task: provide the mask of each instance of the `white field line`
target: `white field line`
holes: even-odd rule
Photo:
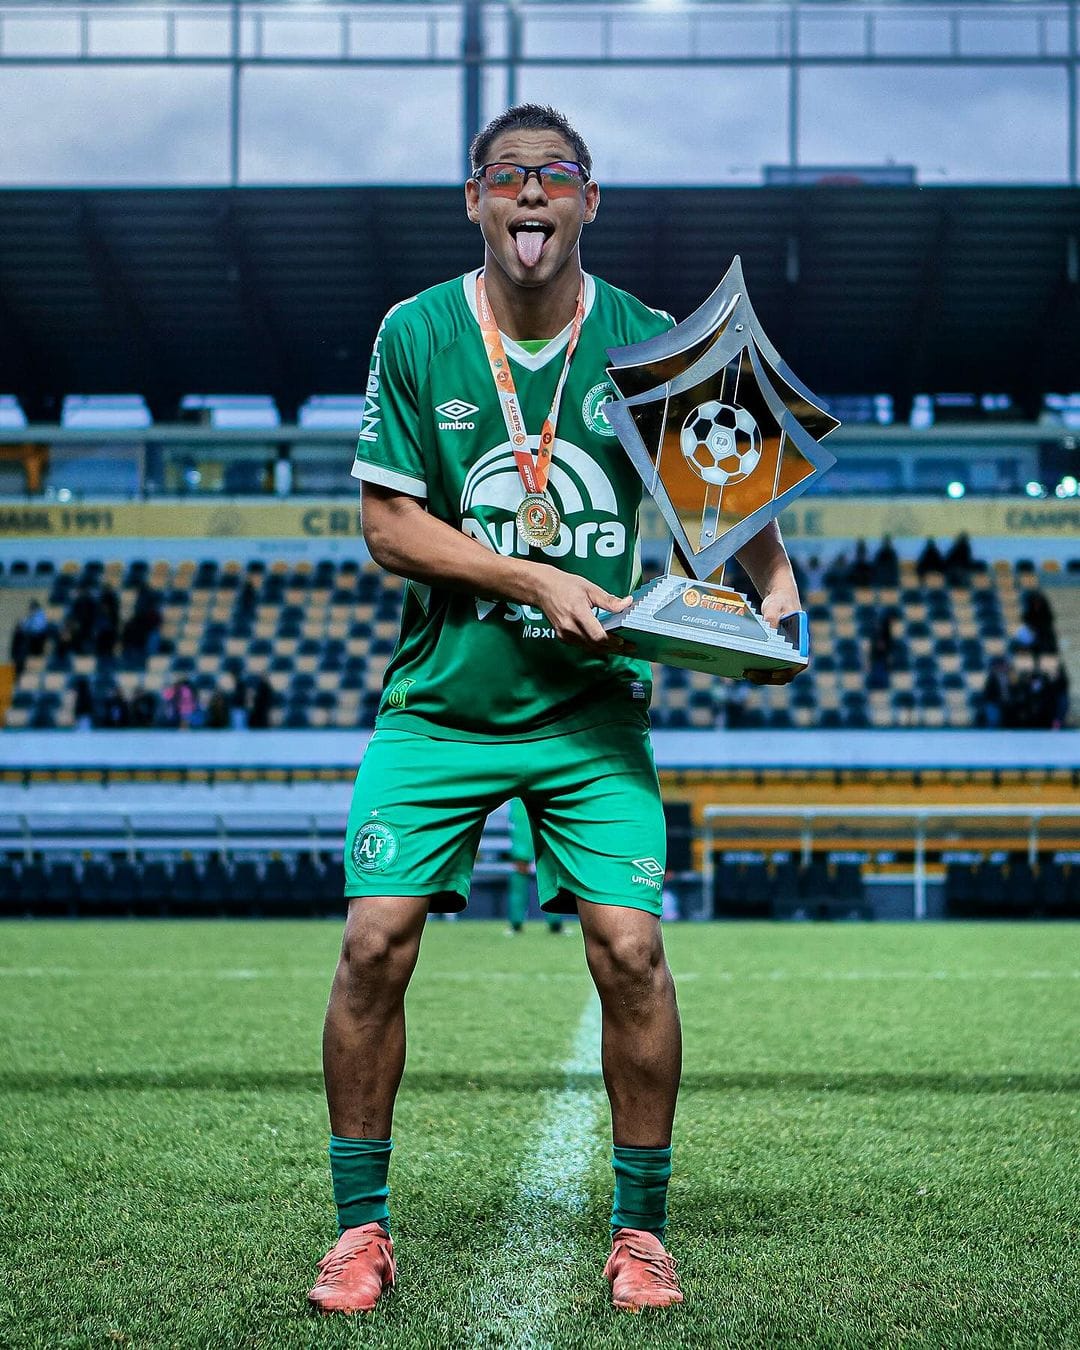
[[[505,1229],[493,1246],[493,1260],[484,1284],[477,1289],[473,1304],[472,1344],[520,1347],[524,1350],[542,1350],[553,1345],[553,1316],[565,1303],[565,1285],[575,1278],[581,1260],[592,1259],[597,1275],[605,1244],[598,1239],[595,1253],[586,1258],[574,1236],[575,1225],[587,1202],[586,1174],[598,1150],[605,1098],[600,1090],[584,1090],[571,1085],[576,1075],[597,1073],[600,1066],[601,1011],[598,998],[593,993],[581,1016],[568,1060],[562,1066],[568,1082],[559,1090],[539,1094],[547,1100],[536,1126],[536,1137],[519,1168],[517,1183],[508,1203]]]

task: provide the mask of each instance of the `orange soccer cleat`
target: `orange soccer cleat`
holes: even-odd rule
[[[374,1222],[345,1230],[334,1247],[318,1262],[319,1278],[308,1294],[308,1301],[322,1313],[353,1313],[373,1310],[383,1293],[394,1286],[395,1266],[392,1240],[380,1223]]]
[[[646,1231],[623,1228],[615,1231],[611,1253],[603,1272],[612,1287],[612,1300],[615,1308],[636,1312],[647,1307],[663,1307],[684,1302],[675,1271],[675,1262],[657,1237]]]

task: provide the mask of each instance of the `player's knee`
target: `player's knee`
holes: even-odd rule
[[[386,928],[359,924],[349,926],[343,940],[339,968],[342,977],[348,986],[370,990],[374,986],[393,988],[407,983],[415,960],[415,941]]]
[[[630,991],[639,991],[652,987],[663,959],[663,949],[658,934],[650,932],[628,931],[616,931],[596,937],[589,945],[589,962],[601,991],[608,990],[624,998]]]

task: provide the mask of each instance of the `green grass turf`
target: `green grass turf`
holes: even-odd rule
[[[537,925],[511,941],[496,924],[430,924],[410,1000],[410,1059],[398,1109],[392,1184],[400,1289],[372,1318],[315,1320],[303,1306],[314,1263],[333,1237],[318,1034],[339,934],[334,924],[31,924],[0,925],[0,1345],[140,1347],[532,1346],[1076,1346],[1080,1341],[1080,928],[1067,926],[685,926],[667,930],[686,1030],[686,1079],[677,1122],[671,1234],[689,1302],[682,1308],[636,1318],[611,1312],[601,1276],[610,1194],[604,1102],[598,1076],[565,1068],[589,992],[578,939],[554,938]],[[522,1191],[538,1136],[570,1099],[593,1139],[578,1205],[572,1184]],[[520,1232],[548,1234],[534,1258],[523,1253]]]

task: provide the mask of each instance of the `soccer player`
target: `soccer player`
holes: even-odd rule
[[[534,875],[535,849],[527,809],[519,797],[510,802],[509,820],[511,872],[508,879],[507,916],[510,934],[522,932],[528,911],[532,876]],[[563,932],[561,915],[548,913],[546,917],[549,930],[553,935]]]
[[[650,669],[610,643],[594,611],[624,609],[638,577],[636,520],[643,487],[602,412],[613,391],[606,377],[606,348],[641,341],[667,329],[673,320],[582,270],[578,241],[601,201],[587,146],[565,117],[550,108],[524,104],[499,115],[474,140],[464,205],[484,242],[483,267],[400,303],[387,314],[375,342],[353,475],[361,479],[364,535],[372,557],[407,581],[398,646],[388,666],[375,730],[356,778],[345,848],[347,921],[325,1022],[324,1069],[331,1125],[330,1158],[340,1237],[322,1261],[309,1301],[323,1312],[370,1310],[395,1279],[388,1204],[392,1114],[405,1056],[404,1000],[428,913],[464,909],[478,840],[490,809],[518,795],[525,802],[535,838],[538,890],[545,912],[579,915],[588,965],[602,1004],[602,1063],[611,1109],[615,1182],[611,1250],[605,1269],[617,1308],[677,1305],[683,1297],[664,1241],[673,1119],[681,1067],[680,1017],[659,929],[666,827],[648,735]],[[740,551],[772,625],[799,605],[792,569],[774,523]]]

